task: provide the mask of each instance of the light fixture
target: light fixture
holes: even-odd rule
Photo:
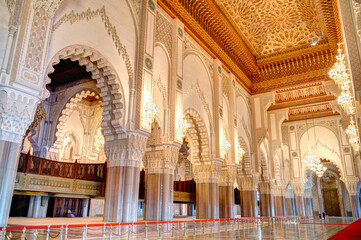
[[[190,123],[188,123],[184,115],[183,114],[179,114],[179,116],[177,118],[176,127],[175,132],[176,130],[176,135],[178,139],[183,139],[183,138],[185,135],[187,129],[191,126]]]
[[[101,131],[101,128],[98,128],[96,133],[94,137],[94,145],[95,147],[100,149],[101,148],[104,146],[105,140],[104,142],[104,137]]]
[[[238,161],[241,162],[245,153],[244,149],[241,147],[239,140],[238,140],[237,155]]]
[[[349,139],[349,142],[350,144],[354,149],[356,151],[360,150],[360,145],[358,136],[357,131],[357,129],[354,122],[353,118],[351,117],[350,123],[346,130],[345,131]]]
[[[227,140],[225,136],[223,136],[222,139],[220,149],[222,154],[225,155],[226,155],[231,146],[231,145],[228,140]]]
[[[150,93],[146,94],[145,95],[143,110],[143,116],[144,120],[149,126],[153,123],[155,116],[159,111],[159,109],[155,103],[153,98]]]

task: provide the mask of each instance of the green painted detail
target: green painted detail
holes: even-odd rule
[[[290,126],[290,130],[292,131],[296,128],[294,126]]]
[[[155,9],[155,5],[153,1],[151,0],[149,0],[148,3],[150,9],[154,11]]]
[[[237,128],[237,119],[234,119],[234,124]]]
[[[183,30],[180,28],[178,28],[178,34],[181,38],[183,35]]]
[[[223,109],[221,108],[219,108],[219,114],[222,118],[223,116]]]
[[[345,149],[344,147],[344,152],[346,153],[350,152],[350,149],[346,147]]]
[[[182,82],[179,78],[177,81],[177,88],[180,90],[182,90]]]
[[[293,152],[292,155],[293,157],[297,157],[298,156],[297,152]]]
[[[151,70],[152,68],[152,60],[150,58],[146,58],[145,60],[145,64],[148,69]]]
[[[218,71],[220,75],[222,71],[222,68],[219,66],[218,67]]]
[[[36,178],[30,178],[30,184],[33,185],[38,185],[54,187],[65,188],[70,188],[70,183],[65,181],[57,181],[44,179]]]

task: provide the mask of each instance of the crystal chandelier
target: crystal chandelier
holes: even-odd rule
[[[346,132],[347,136],[348,136],[350,145],[354,148],[355,152],[356,151],[360,150],[360,145],[358,136],[356,127],[354,123],[354,121],[351,116],[351,120],[350,123],[345,132]]]
[[[350,91],[351,90],[343,90],[339,96],[338,95],[337,101],[339,105],[343,108],[348,115],[351,115],[355,113],[355,109],[353,106],[353,97]]]
[[[149,94],[145,101],[143,108],[144,116],[143,114],[144,120],[150,126],[154,120],[155,116],[159,111],[159,109],[155,103],[153,97]]]
[[[185,135],[187,129],[191,126],[190,123],[188,123],[184,115],[183,114],[179,114],[181,115],[177,118],[176,129],[175,128],[176,134],[178,139],[182,139]]]
[[[226,155],[231,146],[231,145],[228,140],[227,140],[225,136],[223,136],[222,139],[220,149],[222,154],[225,155]]]
[[[238,140],[237,156],[237,157],[239,161],[240,162],[241,162],[245,153],[244,149],[242,148]]]
[[[319,177],[321,177],[327,169],[321,162],[320,158],[317,157],[313,155],[311,148],[309,146],[306,157],[301,161],[304,162],[306,164],[307,168],[314,172]]]

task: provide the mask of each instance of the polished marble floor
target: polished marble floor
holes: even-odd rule
[[[351,218],[329,218],[325,220],[327,221],[311,220],[305,221],[300,224],[299,223],[279,224],[267,224],[259,225],[245,229],[211,234],[207,234],[195,236],[179,237],[173,239],[195,239],[199,240],[208,239],[250,239],[254,240],[263,239],[272,239],[309,240],[313,239],[322,240],[327,239],[346,227],[348,225],[337,225],[340,224],[351,224],[354,220]]]
[[[163,239],[198,239],[196,240],[205,239],[303,239],[327,239],[346,227],[353,222],[353,218],[344,218],[338,217],[332,218],[328,217],[324,222],[317,219],[313,220],[311,219],[302,221],[301,223],[294,222],[284,223],[277,223],[273,224],[269,223],[260,223],[243,226],[240,230],[229,230],[231,231],[210,234],[208,233],[202,234],[200,229],[194,237],[191,228],[188,232],[187,236],[172,237],[168,236],[164,236]],[[79,224],[82,223],[101,223],[103,218],[44,218],[40,219],[24,218],[10,218],[9,225],[36,225],[61,224],[66,223],[70,224],[75,223]],[[143,221],[140,217],[137,221]],[[178,234],[182,236],[182,231]],[[209,228],[207,232],[211,232]],[[176,220],[182,220],[177,218]]]

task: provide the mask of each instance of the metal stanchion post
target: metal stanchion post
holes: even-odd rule
[[[172,222],[172,237],[174,237],[174,224]]]
[[[212,221],[211,224],[211,233],[213,233],[213,229],[214,221]]]
[[[119,236],[121,231],[120,230],[121,226],[120,228],[120,223],[118,223],[118,234]]]
[[[2,231],[1,232],[1,239],[4,240],[5,239],[6,231],[6,227],[3,227]]]
[[[67,240],[68,230],[68,224],[66,224],[65,232],[65,236],[64,239]]]
[[[48,225],[47,231],[46,240],[49,240],[50,229],[50,225]]]
[[[146,224],[145,222],[145,237],[147,240],[148,235],[147,237],[148,233],[147,222]]]
[[[186,236],[187,222],[184,222],[184,231],[183,235]]]
[[[128,225],[128,240],[131,239],[131,232],[130,225]]]
[[[196,235],[196,222],[194,221],[193,235]]]
[[[63,238],[63,226],[61,226],[60,235],[59,239],[62,240]]]
[[[110,226],[109,235],[109,240],[113,239],[112,238],[112,226]]]
[[[204,225],[202,221],[201,224],[202,232],[204,235],[205,231],[205,223]]]
[[[22,231],[22,240],[25,240],[26,236],[26,228],[24,227]]]
[[[158,222],[157,224],[159,231],[159,237],[161,237],[161,226],[158,225]]]

